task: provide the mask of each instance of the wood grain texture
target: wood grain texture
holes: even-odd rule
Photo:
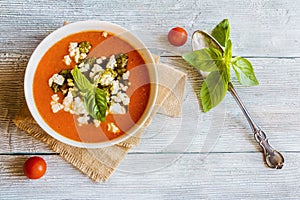
[[[108,182],[101,184],[94,183],[60,158],[52,155],[44,156],[48,165],[48,170],[46,174],[42,179],[36,180],[28,180],[23,174],[22,169],[22,165],[27,156],[0,156],[0,179],[1,196],[10,199],[125,199],[225,199],[298,199],[300,194],[299,189],[300,185],[299,180],[299,154],[293,153],[286,154],[287,164],[283,170],[272,170],[263,167],[258,153],[224,153],[220,158],[220,154],[198,155],[191,154],[178,156],[177,160],[162,168],[149,172],[145,171],[136,174],[134,166],[138,167],[141,166],[155,167],[153,160],[163,162],[167,155],[128,155],[124,161]]]
[[[191,49],[190,40],[186,46],[176,49],[168,44],[166,37],[167,32],[174,26],[184,26],[190,34],[197,29],[210,30],[220,21],[224,18],[228,18],[232,26],[232,32],[233,50],[235,55],[258,56],[278,56],[299,57],[300,39],[300,29],[298,25],[300,18],[299,12],[300,4],[298,1],[290,0],[252,0],[212,1],[208,0],[200,1],[169,0],[165,1],[159,1],[147,0],[143,1],[135,0],[125,1],[121,2],[117,1],[100,1],[95,0],[83,1],[79,0],[75,1],[53,1],[43,0],[37,2],[33,0],[20,0],[16,1],[6,0],[2,0],[0,10],[0,22],[1,28],[0,41],[1,51],[19,53],[30,55],[33,50],[44,37],[54,30],[60,27],[64,21],[70,21],[89,20],[93,19],[109,21],[123,26],[137,34],[146,44],[147,46],[172,55],[177,54]]]
[[[0,7],[0,133],[0,199],[299,199],[300,193],[299,177],[300,141],[300,66],[300,2],[293,0],[250,0],[214,1],[206,0],[200,1],[168,0],[164,1],[154,0],[103,1],[91,0],[87,1],[77,0],[58,1],[48,0],[0,0]],[[162,56],[161,61],[170,64],[187,73],[189,78],[183,105],[183,114],[181,118],[171,118],[161,115],[156,115],[150,127],[145,131],[140,145],[131,151],[108,182],[101,184],[94,183],[56,155],[44,144],[36,140],[17,129],[11,121],[24,101],[23,82],[25,69],[30,55],[43,38],[62,25],[64,20],[72,22],[92,19],[109,21],[118,24],[132,31],[150,48],[151,52]],[[284,154],[287,163],[282,170],[271,170],[265,167],[262,161],[262,155],[241,112],[230,95],[227,95],[223,103],[211,112],[205,114],[200,111],[197,96],[202,79],[200,73],[185,64],[180,55],[184,52],[191,50],[190,39],[183,47],[175,48],[169,44],[166,37],[169,30],[175,26],[183,26],[191,34],[198,29],[209,30],[224,18],[229,18],[232,27],[231,36],[233,43],[233,54],[248,57],[255,69],[260,85],[256,87],[246,87],[236,84],[236,89],[255,119],[268,134],[271,143]],[[39,180],[31,182],[22,175],[22,164],[31,154],[43,155],[48,164],[47,176]]]

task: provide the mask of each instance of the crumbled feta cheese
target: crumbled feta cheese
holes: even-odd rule
[[[108,71],[104,71],[106,72],[102,73],[100,78],[99,83],[104,86],[106,86],[112,84],[112,82],[114,79],[115,78],[113,74],[111,73],[113,72]]]
[[[81,53],[80,55],[80,59],[85,59],[87,56],[87,54],[85,53]]]
[[[102,76],[100,80],[100,82],[101,84],[107,86],[105,85],[110,85],[111,83],[114,79],[115,78],[110,75],[110,74],[106,74]]]
[[[128,105],[130,101],[130,99],[126,93],[120,93],[120,96],[119,94],[121,101],[122,99],[122,101],[124,105]]]
[[[105,70],[98,64],[94,64],[92,69],[90,70],[95,73],[102,72]]]
[[[86,109],[83,101],[80,97],[76,97],[75,99],[74,97],[73,107],[73,111],[72,109],[73,114],[78,114],[76,115],[83,114],[87,114],[87,110]]]
[[[121,100],[119,96],[119,95],[115,96],[111,96],[111,98],[114,102],[119,103],[121,102]]]
[[[85,68],[88,70],[89,70],[90,66],[89,64],[85,64],[84,67]]]
[[[108,34],[106,31],[103,31],[102,36],[105,38],[107,38]]]
[[[53,83],[53,82],[59,85],[63,85],[65,79],[62,75],[56,74],[54,74],[48,81],[49,87],[51,87]]]
[[[99,78],[101,74],[98,74],[94,76],[94,80],[95,82],[98,78],[99,80]],[[91,75],[90,73],[90,77],[93,77]],[[93,75],[93,74],[92,73],[92,75]]]
[[[80,53],[79,47],[74,47],[76,48],[71,49],[73,48],[69,48],[69,53],[70,57],[74,57],[75,62],[78,63],[80,59],[83,59],[88,55],[84,53]]]
[[[128,88],[128,86],[124,86],[124,85],[120,88],[125,92],[126,92]]]
[[[104,61],[100,58],[98,58],[97,60],[96,58],[96,63],[99,64],[100,64]]]
[[[71,109],[72,111],[73,105],[73,97],[72,92],[68,92],[67,96],[65,97],[63,101],[64,111],[69,112]]]
[[[76,51],[75,50],[71,50],[73,51],[70,51],[69,55],[70,57],[74,57],[76,55]]]
[[[94,64],[92,70],[94,73],[100,72],[104,70],[103,69],[99,64]]]
[[[51,97],[53,101],[58,102],[59,99],[58,94],[53,94]]]
[[[90,74],[89,75],[92,80],[94,76],[94,80],[97,80],[98,79],[100,74],[99,73],[104,71],[104,69],[98,64],[94,64],[92,69],[91,70]]]
[[[119,81],[117,80],[113,81],[112,82],[111,93],[112,95],[117,94],[117,93],[119,90]]]
[[[75,49],[78,45],[78,43],[76,42],[70,42],[69,45],[69,51]]]
[[[71,65],[71,63],[75,61],[78,67],[81,72],[89,72],[90,80],[96,80],[95,84],[101,84],[101,86],[109,88],[110,89],[105,91],[109,93],[106,97],[110,105],[108,110],[106,110],[106,115],[110,114],[126,114],[127,105],[129,104],[130,100],[126,92],[130,84],[129,79],[130,72],[128,71],[122,74],[122,76],[118,77],[118,72],[113,69],[118,65],[114,54],[108,58],[102,56],[91,62],[95,63],[92,65],[82,62],[88,56],[88,52],[80,51],[77,42],[71,42],[69,45],[69,55],[64,56],[63,62],[67,65]],[[80,126],[86,124],[93,123],[95,127],[99,127],[101,123],[100,121],[92,118],[89,114],[85,106],[84,100],[82,96],[78,96],[76,97],[74,92],[78,91],[73,80],[68,78],[66,81],[68,87],[60,88],[60,89],[65,96],[60,104],[58,101],[59,97],[56,93],[51,97],[52,101],[50,102],[53,113],[63,110],[72,114],[77,115],[77,120]],[[54,83],[61,86],[65,83],[65,79],[62,75],[54,74],[48,81],[49,86],[52,87]],[[108,129],[114,133],[120,132],[120,129],[113,123],[108,123]],[[120,78],[127,81],[123,81],[127,84],[125,85],[119,82]],[[103,37],[107,37],[108,33],[103,31]],[[103,62],[108,64],[102,66]],[[115,80],[117,76],[118,80]]]
[[[53,113],[56,113],[62,109],[63,109],[64,106],[62,104],[58,103],[59,98],[57,94],[55,94],[51,96],[52,100],[50,103],[51,104],[51,108]]]
[[[73,49],[69,49],[69,53],[70,57],[73,57],[80,54],[80,51],[78,47],[77,47]]]
[[[83,62],[82,62],[77,66],[80,68],[84,67],[85,63]]]
[[[95,73],[91,71],[89,74],[89,76],[92,80],[95,75]]]
[[[79,70],[82,72],[86,72],[90,69],[90,65],[88,64],[84,64],[83,67],[82,66]]]
[[[87,72],[89,70],[84,67],[79,69],[81,72]]]
[[[124,114],[126,113],[126,109],[123,107],[118,103],[113,103],[112,101],[110,108],[109,107],[109,112],[112,114]]]
[[[75,62],[78,63],[80,58],[80,54],[76,54],[74,58]]]
[[[110,131],[114,133],[116,133],[120,132],[120,129],[112,122],[107,124],[108,126],[108,131]]]
[[[116,60],[114,55],[112,55],[109,60],[106,66],[106,68],[109,68],[114,69],[114,68],[116,64]]]
[[[59,85],[63,85],[65,78],[61,75],[57,75],[54,79],[54,83],[57,83]]]
[[[52,87],[53,82],[53,78],[51,77],[48,81],[49,88],[50,87]]]
[[[128,88],[129,87],[121,83],[120,84],[121,91],[122,89],[125,93],[126,92]]]
[[[95,127],[99,127],[100,125],[100,121],[95,119],[94,118],[93,122],[95,126]]]
[[[63,105],[55,101],[51,101],[50,105],[51,103],[51,108],[53,113],[56,113],[62,109],[63,109]]]
[[[63,62],[67,65],[70,65],[72,61],[69,55],[65,55],[67,56],[64,56]]]
[[[78,55],[80,55],[80,51],[79,47],[77,47],[73,50],[75,50],[75,54]]]
[[[81,116],[77,118],[78,123],[79,121],[79,126],[86,124],[88,124],[89,118],[90,120],[90,117],[86,115],[82,116]]]
[[[130,73],[129,71],[125,71],[127,72],[123,73],[122,77],[124,80],[128,80]]]
[[[111,123],[112,132],[115,133],[121,132],[120,131],[120,129],[113,123]]]

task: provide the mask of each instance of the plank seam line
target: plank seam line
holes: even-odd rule
[[[245,151],[243,152],[129,152],[128,155],[172,155],[176,154],[181,155],[196,155],[215,154],[251,154],[262,153],[258,151]],[[59,155],[58,153],[54,153],[50,152],[51,153],[30,152],[17,152],[15,153],[0,153],[0,156],[10,156],[35,155]],[[300,151],[280,151],[283,153],[300,153]]]

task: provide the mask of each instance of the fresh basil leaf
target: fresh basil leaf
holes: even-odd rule
[[[225,19],[222,21],[212,30],[211,34],[224,48],[230,36],[230,25],[228,19]]]
[[[76,85],[79,90],[84,93],[85,92],[89,91],[87,90],[91,90],[93,89],[93,85],[90,82],[82,73],[78,68],[76,65],[75,68],[71,71],[73,72],[71,72]]]
[[[200,94],[201,104],[202,102],[203,111],[206,112],[210,110],[212,108],[216,106],[222,101],[226,94],[228,88],[228,84],[226,82],[223,78],[223,75],[218,71],[213,71],[215,72],[211,72],[205,80],[201,88]]]
[[[230,62],[232,58],[232,43],[230,39],[229,39],[226,44],[225,46],[224,55],[226,64],[230,64]]]
[[[223,61],[222,56],[222,55],[219,50],[212,48],[203,48],[205,49],[198,50],[183,54],[182,56],[185,61],[186,61],[192,66],[198,69],[203,71],[210,72],[218,70],[218,65]]]
[[[230,81],[230,64],[232,57],[232,44],[230,39],[229,39],[226,44],[225,46],[224,55],[225,63],[223,68],[223,72],[224,78],[227,83]]]
[[[220,69],[219,68],[219,73],[221,74],[224,81],[224,83],[227,83],[227,85],[230,81],[230,76],[231,78],[230,71],[230,67],[229,69],[224,61],[219,67]]]
[[[242,85],[252,86],[254,85],[258,85],[259,83],[256,77],[251,63],[247,59],[240,57],[235,57],[232,62],[232,65],[236,75],[239,81]]]
[[[85,93],[84,97],[84,101],[86,108],[88,112],[93,118],[101,121],[104,122],[106,118],[106,112],[108,108],[107,104],[106,93],[104,90],[97,88],[93,89],[95,90],[89,90]]]

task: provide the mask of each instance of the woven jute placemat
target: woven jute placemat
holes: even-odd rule
[[[58,153],[64,159],[73,165],[93,180],[97,182],[102,182],[107,180],[112,174],[119,164],[124,158],[130,149],[139,144],[143,132],[147,126],[151,126],[151,119],[148,119],[144,125],[135,135],[120,143],[115,145],[103,148],[93,149],[79,148],[65,144],[55,139],[46,133],[36,122],[31,115],[25,102],[24,105],[15,117],[14,122],[18,128],[19,128],[35,138],[47,144],[54,152]],[[154,111],[151,116],[154,117],[156,112],[173,117],[181,116],[181,108],[186,82],[186,74],[166,64],[158,63],[158,58],[156,57],[158,72],[158,95]]]

